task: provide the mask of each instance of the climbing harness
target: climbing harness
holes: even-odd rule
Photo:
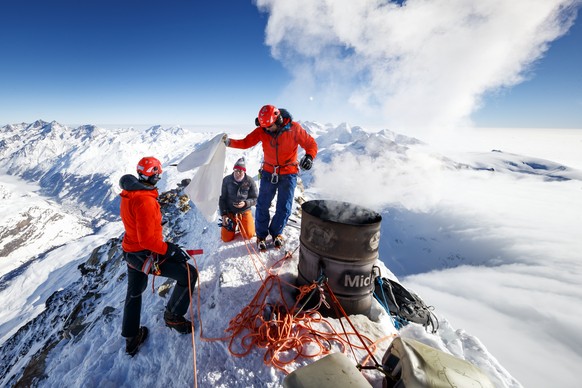
[[[273,172],[271,174],[271,178],[270,180],[271,184],[278,184],[279,182],[279,170],[283,167],[290,166],[294,166],[292,165],[298,166],[298,163],[296,162],[279,165],[274,165],[263,161],[263,164],[271,166],[273,168]],[[259,171],[259,179],[261,179],[264,170],[262,167]]]
[[[161,275],[161,271],[160,266],[168,259],[164,258],[162,259],[163,256],[158,254],[152,251],[146,258],[142,264],[141,268],[138,268],[128,262],[127,263],[128,266],[147,275],[153,275],[152,282],[152,293],[155,293],[155,277]]]

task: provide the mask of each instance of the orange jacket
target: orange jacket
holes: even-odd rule
[[[167,252],[167,244],[163,241],[162,228],[162,218],[159,204],[157,200],[158,196],[158,192],[156,188],[149,187],[139,182],[136,177],[130,175],[126,175],[120,179],[121,186],[124,190],[120,193],[121,199],[120,213],[125,229],[125,234],[123,238],[122,245],[123,250],[127,252],[135,252],[145,250],[149,250],[162,255]]]
[[[240,140],[230,139],[229,147],[245,149],[255,146],[260,141],[262,145],[264,157],[263,169],[267,172],[274,173],[274,166],[280,166],[278,173],[282,175],[289,174],[294,174],[298,172],[297,152],[299,144],[304,149],[306,153],[315,158],[317,154],[318,149],[316,141],[305,130],[299,123],[292,121],[289,125],[275,133],[271,133],[260,127],[256,128],[243,139]]]

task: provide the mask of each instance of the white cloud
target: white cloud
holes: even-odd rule
[[[410,150],[406,156],[397,157],[389,153],[381,154],[376,156],[348,154],[341,154],[333,158],[331,163],[318,165],[313,174],[317,186],[318,194],[325,198],[329,198],[349,202],[357,201],[360,205],[379,210],[389,204],[397,204],[411,210],[426,210],[440,199],[441,185],[440,177],[442,165],[438,160],[424,153],[420,153]],[[393,184],[399,182],[397,186]]]
[[[408,0],[401,6],[393,2],[374,0],[356,1],[348,0],[310,1],[257,0],[257,6],[270,14],[266,32],[266,44],[271,47],[273,56],[287,67],[294,78],[285,91],[285,99],[296,114],[313,119],[333,122],[355,120],[360,124],[381,124],[395,130],[448,127],[463,123],[477,107],[484,93],[519,83],[526,77],[531,64],[543,56],[550,42],[561,36],[569,29],[576,15],[577,0],[486,0],[477,2],[464,0]],[[305,104],[306,96],[313,96],[316,103]]]

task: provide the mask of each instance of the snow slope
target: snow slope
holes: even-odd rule
[[[414,323],[401,330],[400,335],[417,339],[477,364],[499,388],[522,386],[488,348],[489,344],[471,333],[473,327],[481,330],[494,305],[503,300],[495,316],[510,335],[498,333],[507,348],[527,350],[518,355],[534,372],[537,383],[525,386],[548,386],[556,377],[543,375],[541,365],[560,372],[561,386],[573,386],[573,375],[567,373],[568,364],[580,361],[579,351],[569,351],[569,341],[576,343],[579,335],[568,329],[571,320],[561,316],[564,329],[554,330],[567,338],[553,342],[555,352],[566,356],[540,361],[526,352],[537,338],[520,338],[518,332],[531,333],[527,321],[520,322],[521,313],[536,309],[524,295],[536,291],[531,287],[515,290],[519,299],[500,298],[499,291],[508,292],[505,284],[498,281],[490,284],[491,277],[510,268],[533,279],[543,279],[542,263],[525,254],[537,249],[555,252],[558,263],[570,266],[572,279],[578,275],[579,267],[561,243],[572,245],[569,234],[545,233],[530,227],[532,250],[517,243],[520,216],[531,209],[531,196],[516,196],[511,186],[535,193],[540,201],[561,196],[553,210],[559,214],[548,219],[556,227],[560,218],[570,227],[580,224],[575,212],[565,213],[564,208],[581,209],[574,195],[580,188],[580,173],[576,170],[535,158],[500,153],[465,155],[451,159],[435,152],[420,141],[386,131],[373,134],[357,127],[303,123],[315,136],[321,149],[313,171],[302,175],[305,191],[298,190],[298,196],[349,201],[379,211],[383,216],[379,266],[385,276],[396,276],[434,306],[441,328],[433,336]],[[142,133],[126,128],[109,133],[89,126],[71,129],[52,123],[4,126],[2,136],[21,137],[29,131],[64,131],[65,145],[53,140],[50,147],[28,148],[39,165],[28,165],[18,156],[29,141],[22,138],[20,146],[1,151],[2,162],[23,179],[39,179],[40,192],[55,199],[69,215],[95,215],[94,233],[37,258],[13,278],[0,277],[0,300],[10,302],[0,316],[0,351],[2,386],[19,382],[42,386],[123,386],[194,385],[192,342],[188,336],[180,336],[163,326],[161,317],[167,295],[145,291],[141,321],[151,329],[151,336],[134,360],[124,354],[120,329],[125,287],[125,268],[120,259],[119,240],[122,228],[114,216],[118,177],[131,171],[134,163],[145,154],[158,156],[167,165],[178,162],[213,133],[189,133],[176,128],[152,128]],[[194,209],[184,214],[173,201],[164,208],[167,237],[189,248],[202,248],[205,254],[196,257],[200,278],[200,318],[196,317],[196,378],[199,386],[279,386],[285,373],[264,363],[265,350],[257,347],[244,357],[234,357],[229,350],[229,341],[212,339],[225,337],[229,323],[257,293],[268,269],[283,257],[283,252],[271,251],[261,257],[251,255],[241,239],[225,245],[220,242],[218,226],[208,222]],[[363,316],[350,316],[359,331],[377,342],[376,357],[380,358],[396,332],[384,311],[375,304],[370,319]],[[298,229],[290,226],[286,229],[288,250],[295,253],[277,269],[282,279],[291,283],[297,272]],[[580,310],[580,296],[571,285],[543,283],[556,298],[570,298],[575,312]],[[246,156],[249,174],[259,169],[260,149],[228,151],[227,166],[232,166],[239,156]],[[104,172],[106,179],[98,178],[107,199],[83,195],[91,191],[74,185],[81,180],[92,182],[94,171]],[[160,185],[163,190],[172,190],[187,176],[168,167]],[[58,182],[72,196],[63,196],[50,191],[50,182]],[[374,372],[364,372],[374,386],[381,386],[381,376]],[[506,219],[510,220],[504,240],[496,233]],[[314,360],[301,358],[287,366],[290,370]],[[339,320],[329,319],[331,326],[341,333]],[[356,348],[357,361],[361,361],[366,352]],[[462,321],[464,329],[455,329],[453,321]],[[543,306],[551,318],[559,313]],[[339,343],[331,343],[334,351],[342,350]],[[517,334],[515,345],[506,345]],[[156,286],[161,286],[164,279],[156,279]],[[353,359],[350,349],[343,350]],[[77,209],[70,205],[81,201]],[[465,273],[471,280],[461,280]]]

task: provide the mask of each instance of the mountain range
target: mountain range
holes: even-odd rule
[[[202,386],[279,386],[287,373],[322,356],[312,343],[304,346],[316,356],[298,358],[277,369],[263,349],[255,348],[241,358],[237,353],[244,342],[228,335],[229,322],[254,298],[268,270],[275,268],[284,285],[296,279],[302,202],[322,198],[358,203],[382,214],[379,266],[383,275],[394,279],[467,266],[493,268],[502,264],[527,262],[526,258],[507,257],[497,248],[458,237],[469,229],[455,229],[438,207],[447,191],[438,177],[456,175],[484,177],[494,175],[513,180],[530,179],[545,184],[582,181],[580,171],[547,160],[497,151],[455,158],[438,154],[420,140],[385,130],[373,133],[347,124],[336,126],[310,122],[301,123],[316,139],[320,149],[313,171],[301,173],[292,220],[286,229],[286,250],[253,255],[243,240],[221,244],[217,224],[206,221],[193,205],[185,207],[181,192],[191,173],[179,173],[173,166],[215,134],[155,126],[145,130],[122,128],[109,131],[89,124],[72,128],[58,123],[39,120],[31,124],[24,123],[2,126],[0,134],[0,197],[0,297],[3,307],[0,316],[0,382],[2,386],[177,386],[198,384]],[[160,319],[170,283],[154,278],[151,290],[145,292],[142,320],[151,329],[151,337],[135,359],[125,355],[120,331],[126,272],[120,245],[123,230],[119,217],[119,177],[133,172],[138,159],[149,154],[160,158],[165,170],[160,184],[165,237],[187,248],[201,248],[205,253],[195,258],[200,275],[198,299],[193,301],[197,337],[195,344],[164,327]],[[398,331],[385,311],[375,303],[369,316],[352,316],[356,328],[373,342],[376,357],[381,358],[395,334],[416,339],[478,365],[499,388],[522,386],[475,335],[454,327],[436,304],[433,309],[441,324],[435,335],[412,323]],[[240,156],[246,157],[248,174],[255,177],[261,162],[260,146],[245,151],[228,149],[225,175]],[[329,343],[329,350],[346,352],[356,364],[366,357],[366,351],[357,345],[355,351],[341,341]],[[373,386],[381,386],[382,376],[372,370],[363,373]],[[341,333],[342,321],[328,317],[331,327]],[[430,304],[431,295],[421,294]],[[286,251],[290,257],[280,263]]]

